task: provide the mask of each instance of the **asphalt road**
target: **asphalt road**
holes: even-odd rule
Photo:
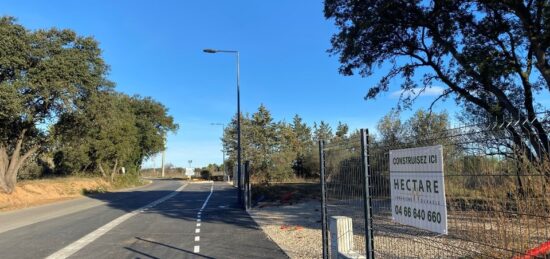
[[[189,183],[173,180],[156,180],[147,187],[128,191],[96,195],[82,199],[58,203],[10,213],[0,213],[0,258],[172,258],[288,258],[280,248],[266,236],[245,211],[237,208],[236,199],[236,190],[228,184],[216,182],[202,183]]]

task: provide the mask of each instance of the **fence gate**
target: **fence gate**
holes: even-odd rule
[[[534,157],[531,151],[544,149],[518,143],[518,131],[513,129],[522,125],[501,122],[493,127],[486,125],[465,126],[440,132],[430,132],[420,136],[403,136],[398,142],[392,143],[371,141],[367,130],[362,130],[360,135],[329,143],[319,142],[322,197],[323,258],[337,258],[336,252],[351,252],[352,256],[372,258],[545,258],[550,252],[550,196],[548,192],[550,181],[550,156],[545,154]],[[400,188],[412,188],[416,193],[415,199],[422,199],[422,193],[405,183],[389,181],[399,171],[395,169],[390,174],[390,152],[405,154],[413,148],[428,147],[440,147],[443,166],[446,227],[444,233],[414,224],[415,220],[428,219],[428,212],[420,206],[411,205],[400,208],[392,205],[391,194]],[[411,166],[402,172],[419,172]],[[408,221],[398,220],[400,216],[408,217]],[[550,143],[544,143],[546,149],[550,149]],[[334,250],[335,245],[344,250]],[[406,160],[411,163],[420,160]]]

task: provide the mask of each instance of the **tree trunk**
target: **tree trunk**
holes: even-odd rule
[[[102,163],[98,161],[98,163],[97,161],[98,167],[99,169],[102,174],[103,179],[104,178],[108,178],[107,177],[106,173],[101,164]]]
[[[111,177],[111,182],[114,182],[114,176],[115,178],[118,163],[118,159],[115,159],[115,163],[112,170]]]
[[[15,188],[17,180],[17,175],[19,170],[25,161],[38,150],[38,146],[33,147],[25,153],[26,154],[21,155],[21,150],[26,130],[24,129],[20,134],[16,142],[16,145],[14,150],[10,157],[7,150],[6,145],[0,144],[0,189],[4,192],[9,194],[13,192]]]

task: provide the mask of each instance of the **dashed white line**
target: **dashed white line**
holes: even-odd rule
[[[202,206],[199,210],[197,214],[197,217],[196,222],[197,220],[196,226],[195,233],[200,233],[201,221],[201,216],[202,212],[205,208],[209,200],[213,193],[214,183],[213,185],[213,181],[210,190],[210,192],[208,196],[204,202]],[[199,245],[195,245],[194,248],[194,253],[199,253],[200,251],[200,247]],[[200,240],[200,236],[196,235],[198,236],[195,236],[195,242],[199,242]]]
[[[84,247],[92,242],[123,222],[139,213],[151,208],[175,196],[176,195],[187,186],[187,183],[173,192],[161,198],[142,207],[131,212],[125,214],[115,219],[92,232],[65,247],[51,255],[46,258],[51,259],[66,258],[74,254],[80,250]]]

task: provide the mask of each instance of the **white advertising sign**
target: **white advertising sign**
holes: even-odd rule
[[[185,175],[188,176],[194,176],[195,172],[194,174],[194,168],[186,168],[185,171]]]
[[[393,220],[402,224],[408,225],[442,234],[447,234],[447,212],[445,196],[445,188],[443,172],[443,158],[442,145],[396,150],[391,150],[389,154],[392,214]]]

